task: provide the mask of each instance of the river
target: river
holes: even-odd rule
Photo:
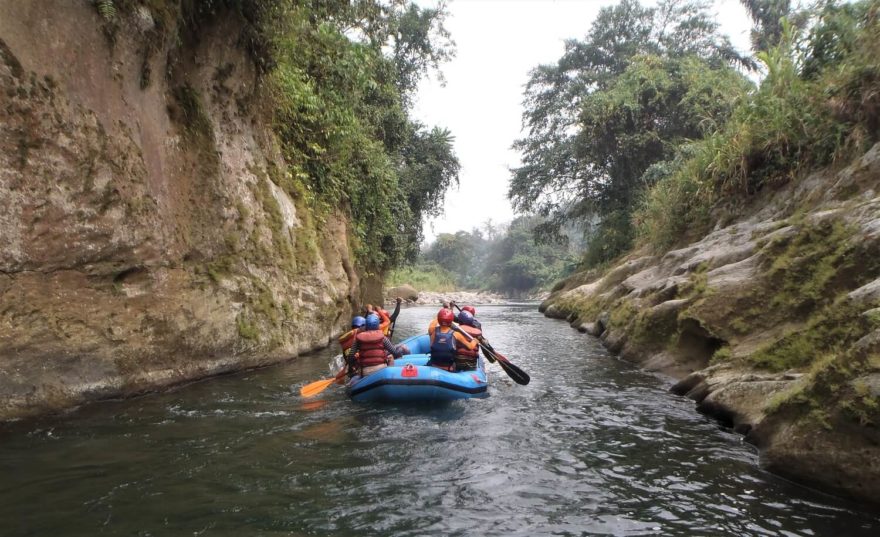
[[[879,535],[880,517],[760,470],[755,450],[740,437],[694,411],[693,402],[667,392],[671,380],[648,374],[609,355],[595,339],[576,333],[564,323],[544,318],[530,305],[484,306],[477,311],[492,344],[533,377],[530,386],[514,385],[495,364],[490,366],[490,397],[429,407],[354,405],[336,385],[309,402],[297,397],[299,386],[327,376],[334,348],[307,356],[287,364],[203,381],[160,394],[89,405],[64,417],[0,425],[0,536],[130,535],[135,536],[217,536],[638,535]],[[436,308],[404,308],[397,324],[395,340],[423,331]]]

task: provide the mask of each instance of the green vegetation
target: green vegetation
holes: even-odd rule
[[[246,319],[243,315],[239,315],[236,320],[239,335],[244,339],[255,340],[259,340],[259,330],[257,326],[253,321]]]
[[[752,210],[757,195],[806,178],[811,171],[846,165],[880,140],[880,0],[824,1],[797,12],[789,0],[742,0],[755,22],[752,38],[762,77],[755,87],[737,70],[753,62],[729,53],[701,2],[665,1],[652,10],[626,0],[602,13],[584,41],[571,41],[557,64],[535,68],[526,91],[525,138],[517,142],[524,164],[514,170],[509,194],[517,209],[546,216],[549,224],[535,229],[551,238],[554,226],[578,223],[587,229],[586,266],[618,268],[580,272],[553,287],[571,291],[554,300],[551,315],[592,322],[607,311],[617,344],[625,340],[629,352],[668,351],[684,359],[719,364],[736,361],[741,368],[800,373],[789,389],[768,401],[765,410],[789,420],[803,420],[809,431],[880,425],[880,400],[875,389],[880,360],[873,336],[880,327],[879,304],[858,304],[847,295],[880,275],[880,251],[841,211],[812,211],[811,200],[789,206],[789,217],[763,239],[754,235],[762,264],[749,284],[714,292],[709,286],[708,265],[693,267],[674,298],[686,301],[660,306],[671,298],[666,290],[640,292],[620,299],[612,290],[622,274],[629,274],[617,260],[665,251],[707,234]],[[842,202],[872,186],[854,174],[855,185],[832,192]],[[694,24],[700,29],[688,38],[677,32]],[[656,17],[664,17],[670,23],[658,26]],[[589,283],[588,293],[572,291]]]
[[[805,375],[784,392],[779,393],[769,400],[765,408],[770,413],[796,411],[802,419],[811,421],[827,430],[833,429],[840,421],[858,424],[862,426],[875,426],[880,420],[880,398],[872,394],[869,386],[859,377],[870,369],[869,361],[850,352],[843,354],[826,354],[812,364]]]
[[[393,274],[393,278],[386,281],[390,285],[397,283],[410,283],[420,290],[450,290],[456,288],[489,290],[510,295],[521,295],[540,289],[548,288],[553,282],[571,272],[577,264],[576,243],[563,236],[554,243],[539,242],[535,240],[535,232],[546,220],[536,217],[521,217],[504,226],[495,226],[488,220],[481,229],[474,228],[471,232],[460,231],[454,234],[442,234],[421,253],[418,264]],[[426,280],[424,284],[432,287],[421,287],[416,282],[417,277]]]
[[[589,243],[585,260],[591,266],[609,261],[628,249],[633,242],[632,212],[644,190],[665,174],[654,165],[674,158],[679,147],[689,141],[704,138],[724,123],[751,85],[735,66],[753,67],[753,60],[739,55],[719,32],[708,11],[709,3],[678,0],[663,0],[654,8],[646,8],[634,0],[623,0],[619,5],[601,10],[584,41],[568,41],[565,53],[555,65],[541,65],[533,71],[526,90],[524,120],[528,135],[514,144],[522,154],[523,165],[515,169],[508,193],[517,210],[537,212],[550,218],[542,231],[551,233],[567,222],[576,222],[587,228]]]
[[[708,263],[702,262],[690,274],[688,282],[682,286],[678,293],[679,298],[697,298],[704,295],[709,291],[708,284]]]
[[[720,35],[704,1],[666,0],[649,9],[632,0],[622,0],[619,5],[602,10],[584,40],[570,40],[559,62],[534,68],[525,93],[525,137],[515,143],[524,164],[514,170],[508,194],[517,210],[545,215],[549,220],[540,230],[545,237],[564,224],[577,223],[585,228],[589,245],[585,254],[586,266],[598,266],[621,255],[633,246],[647,245],[659,251],[706,233],[718,219],[734,217],[757,191],[802,177],[806,171],[851,158],[878,140],[880,73],[880,24],[877,19],[877,0],[849,3],[833,0],[797,12],[788,0],[743,0],[756,25],[752,35],[756,59],[739,56]],[[760,66],[764,77],[756,89],[740,72]]]
[[[391,271],[385,281],[386,287],[393,287],[407,284],[412,286],[419,291],[430,291],[443,292],[452,291],[458,288],[454,275],[450,273],[446,270],[438,266],[430,264],[420,264],[413,266],[406,266],[395,269]]]
[[[875,97],[880,89],[880,25],[877,18],[877,0],[865,0],[856,4],[830,2],[814,16],[809,34],[805,36],[792,25],[785,23],[777,45],[757,54],[767,73],[759,88],[748,95],[734,111],[729,121],[707,138],[681,147],[675,159],[663,165],[657,184],[647,193],[635,214],[641,241],[662,247],[672,245],[683,238],[709,229],[713,207],[739,203],[768,185],[776,185],[801,177],[805,171],[851,158],[878,140],[877,124],[880,113]]]
[[[98,11],[101,16],[107,21],[113,20],[116,16],[116,8],[114,2],[111,0],[96,0],[95,4]]]
[[[367,1],[353,4],[314,2],[297,5],[280,1],[275,9],[271,35],[274,65],[267,80],[274,104],[274,122],[289,169],[280,175],[286,179],[281,186],[294,196],[302,199],[322,218],[341,207],[351,216],[356,252],[367,271],[381,273],[407,259],[414,260],[421,237],[421,219],[441,209],[445,189],[457,179],[459,165],[452,151],[452,137],[447,131],[426,128],[408,118],[407,106],[416,81],[429,69],[450,55],[450,44],[442,25],[445,14],[442,7],[427,10],[401,2],[384,3]],[[361,40],[349,37],[362,32]]]
[[[732,357],[732,352],[729,346],[724,346],[715,351],[710,359],[710,363],[714,364],[726,362],[730,361]]]
[[[823,357],[834,357],[850,347],[856,340],[867,332],[867,320],[859,314],[858,308],[852,306],[843,298],[811,315],[804,326],[771,343],[760,348],[749,356],[748,360],[756,366],[776,371],[782,371],[794,368],[801,368],[817,362]]]

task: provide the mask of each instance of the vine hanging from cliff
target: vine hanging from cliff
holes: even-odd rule
[[[342,207],[351,215],[356,241],[355,249],[367,270],[381,272],[417,255],[423,217],[440,211],[446,189],[457,180],[459,164],[452,149],[452,134],[440,128],[430,129],[409,118],[408,105],[418,79],[451,55],[451,43],[442,25],[445,14],[442,3],[437,9],[424,9],[402,2],[363,2],[329,7],[321,3],[289,7],[274,28],[275,67],[269,77],[275,103],[275,128],[282,141],[290,187],[324,212]]]

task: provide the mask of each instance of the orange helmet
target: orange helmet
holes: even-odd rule
[[[440,309],[437,315],[437,320],[441,326],[450,326],[454,320],[454,316],[453,312],[449,309],[444,308]]]

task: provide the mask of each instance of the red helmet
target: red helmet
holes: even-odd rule
[[[437,320],[441,326],[450,326],[454,320],[454,316],[453,312],[449,309],[444,308],[440,309],[437,315]]]
[[[462,311],[465,311],[470,313],[471,315],[476,316],[476,312],[474,307],[469,305],[465,305],[467,306],[461,307]]]

